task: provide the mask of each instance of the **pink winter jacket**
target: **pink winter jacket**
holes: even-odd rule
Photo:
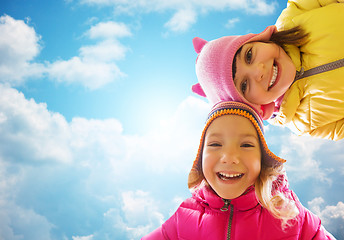
[[[217,240],[234,239],[253,240],[262,239],[266,240],[273,239],[333,239],[335,238],[322,227],[320,219],[302,206],[297,197],[291,190],[285,188],[286,194],[294,199],[300,212],[298,216],[293,220],[294,224],[283,231],[281,227],[281,222],[275,218],[265,209],[258,203],[253,186],[245,194],[235,199],[228,201],[228,203],[217,195],[210,187],[204,185],[194,192],[192,197],[187,199],[182,203],[173,216],[166,221],[162,226],[141,239],[143,240],[178,239]]]

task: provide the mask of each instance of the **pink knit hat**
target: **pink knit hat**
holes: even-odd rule
[[[265,119],[266,112],[273,113],[274,103],[262,106],[249,103],[237,90],[233,82],[232,67],[233,60],[236,53],[240,47],[249,42],[260,41],[267,41],[271,38],[272,33],[276,31],[276,26],[273,25],[268,27],[261,34],[255,34],[251,33],[246,35],[238,36],[226,36],[208,42],[200,38],[196,37],[193,39],[193,43],[195,50],[198,55],[196,62],[196,73],[199,83],[192,86],[192,91],[203,97],[207,97],[211,104],[215,104],[221,101],[234,101],[243,102],[249,104]]]

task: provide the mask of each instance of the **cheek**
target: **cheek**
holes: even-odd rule
[[[209,164],[209,158],[204,154],[203,153],[202,160],[202,170],[204,174],[204,176],[210,167]]]
[[[262,88],[262,85],[257,83],[254,81],[251,82],[250,90],[247,94],[246,99],[249,103],[254,104],[260,105],[266,102],[267,94],[264,88]]]
[[[259,175],[261,170],[261,158],[259,153],[259,157],[257,156],[250,158],[254,161],[251,161],[249,168],[250,174],[250,176],[253,182],[255,182],[255,181]]]
[[[260,161],[259,164],[258,162],[254,168],[254,172],[253,170],[254,174],[254,176],[253,176],[255,179],[256,181],[256,179],[259,175],[261,170],[261,166]]]
[[[216,162],[213,154],[210,154],[206,152],[203,152],[202,159],[202,169],[204,176],[206,176],[213,171],[213,170],[215,163]]]
[[[253,174],[252,179],[253,177],[254,183],[260,174],[261,169],[261,165],[260,161],[256,163],[252,170]]]
[[[283,59],[284,73],[287,78],[291,80],[291,83],[294,80],[296,72],[296,68],[290,57],[284,52],[283,53]]]

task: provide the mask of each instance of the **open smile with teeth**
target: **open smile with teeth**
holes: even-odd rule
[[[268,89],[270,89],[274,84],[277,78],[278,73],[278,69],[277,65],[273,65],[273,70],[272,79],[270,81]]]
[[[232,180],[241,178],[244,174],[243,173],[229,174],[221,172],[218,172],[217,174],[220,179],[225,180]]]

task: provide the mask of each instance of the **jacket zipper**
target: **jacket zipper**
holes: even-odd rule
[[[230,208],[230,215],[228,224],[227,233],[227,240],[230,240],[231,235],[231,231],[233,216],[233,206],[229,203],[231,203],[231,200],[225,199],[223,199],[224,203],[224,206],[219,210],[224,211],[228,211],[228,205]]]
[[[344,58],[333,62],[321,65],[317,67],[315,67],[306,71],[305,72],[303,66],[300,71],[296,71],[296,75],[294,81],[307,77],[317,74],[333,70],[339,68],[344,67]]]

